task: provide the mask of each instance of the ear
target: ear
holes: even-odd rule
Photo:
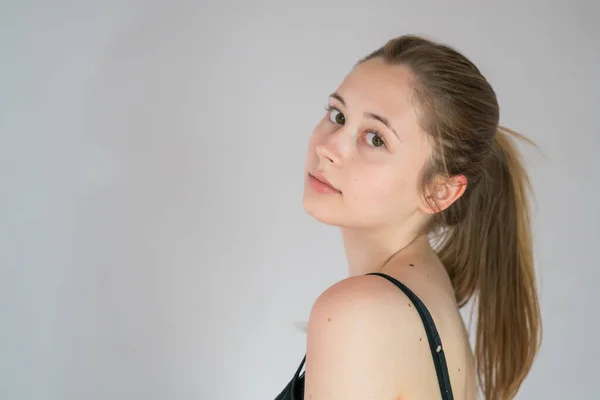
[[[425,195],[420,205],[420,209],[427,214],[433,214],[445,210],[464,194],[467,186],[467,178],[463,175],[457,175],[449,178],[440,177],[436,178],[430,190]]]

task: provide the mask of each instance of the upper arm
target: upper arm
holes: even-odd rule
[[[396,398],[407,390],[415,372],[414,364],[417,357],[421,357],[427,349],[421,321],[412,304],[404,294],[385,280],[374,276],[360,276],[346,279],[331,287],[318,298],[311,312],[308,328],[306,372],[306,397],[313,400],[332,399],[362,400],[367,399],[389,399]]]

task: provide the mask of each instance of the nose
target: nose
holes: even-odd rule
[[[323,160],[335,165],[340,165],[346,156],[347,157],[352,150],[351,148],[352,138],[354,138],[351,126],[346,125],[332,133],[328,134],[328,136],[315,146],[316,154]]]

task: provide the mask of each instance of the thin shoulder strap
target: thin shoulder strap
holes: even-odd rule
[[[299,376],[304,365],[306,360],[306,356],[305,355],[292,379],[279,395],[274,400],[302,400],[304,396],[304,381],[303,376]]]
[[[391,276],[381,273],[370,273],[366,275],[377,275],[386,279],[396,285],[399,289],[403,291],[410,300],[415,306],[421,318],[427,335],[430,348],[435,367],[442,398],[442,400],[453,400],[453,395],[447,365],[441,340],[431,315],[426,307],[420,299],[406,286]]]

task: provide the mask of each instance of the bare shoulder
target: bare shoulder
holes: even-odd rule
[[[365,275],[344,279],[326,290],[316,301],[311,312],[308,329],[306,380],[306,393],[314,399],[327,398],[364,399],[386,399],[397,398],[410,392],[410,384],[419,368],[413,368],[420,360],[427,360],[429,350],[420,318],[412,303],[403,292],[382,277]]]
[[[414,314],[413,306],[404,293],[385,279],[378,276],[368,275],[363,275],[345,279],[328,288],[316,301],[311,312],[309,326],[318,329],[322,326],[343,326],[349,328],[348,324],[362,324],[368,322],[372,323],[369,329],[376,330],[382,325],[389,327],[391,323],[396,322],[406,326],[405,318]],[[407,307],[398,307],[402,303]]]

